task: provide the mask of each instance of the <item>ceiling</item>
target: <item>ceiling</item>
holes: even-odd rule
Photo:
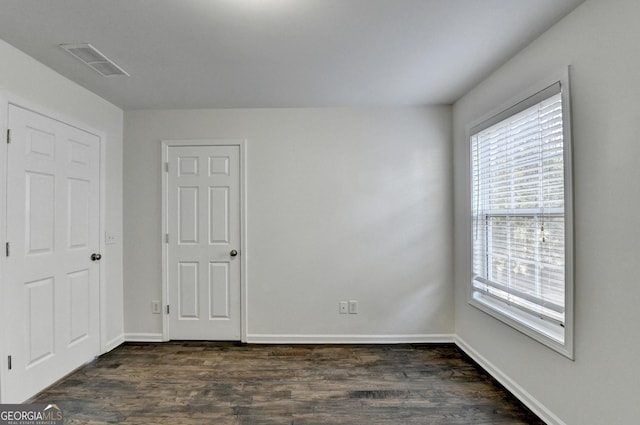
[[[108,0],[0,0],[0,38],[62,74],[125,110],[241,107],[397,106],[402,105],[451,104],[511,56],[580,4],[584,0]],[[87,67],[60,48],[59,43],[90,43],[128,72],[130,77],[104,77]]]

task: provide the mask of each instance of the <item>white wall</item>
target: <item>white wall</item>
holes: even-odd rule
[[[112,245],[107,245],[103,256],[102,267],[106,267],[106,335],[101,335],[105,350],[112,348],[123,340],[123,303],[122,228],[122,149],[123,115],[122,110],[58,74],[1,40],[0,41],[0,90],[11,96],[16,96],[39,108],[55,113],[57,119],[61,117],[83,123],[106,134],[106,230],[114,233],[118,241]]]
[[[640,262],[640,180],[640,50],[637,43],[640,38],[640,3],[636,0],[588,0],[456,103],[454,107],[455,227],[455,280],[456,332],[469,349],[486,360],[498,375],[524,398],[534,403],[550,422],[579,425],[639,423],[640,414],[638,399],[640,344],[639,332],[640,316],[640,285],[638,266]],[[575,362],[571,361],[466,304],[470,271],[469,254],[468,146],[464,126],[501,104],[536,81],[566,64],[571,65],[572,115],[573,123],[575,216]]]
[[[162,317],[151,314],[150,300],[161,298],[161,188],[160,139],[243,138],[248,139],[248,341],[311,340],[315,341],[356,340],[364,334],[383,341],[405,336],[410,340],[425,340],[453,332],[452,251],[451,119],[449,107],[417,108],[343,109],[278,109],[137,111],[125,112],[125,326],[128,339],[160,339]],[[338,315],[338,300],[359,300],[359,315]]]

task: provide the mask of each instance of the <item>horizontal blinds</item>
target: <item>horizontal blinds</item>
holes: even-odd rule
[[[514,111],[488,126],[483,126],[471,136],[473,224],[473,256],[474,290],[546,319],[562,324],[564,320],[564,267],[565,263],[564,206],[564,162],[562,109],[560,87],[554,85],[544,91],[544,99],[539,94],[519,106],[526,109]]]

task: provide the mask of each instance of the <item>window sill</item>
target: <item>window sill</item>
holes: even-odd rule
[[[574,360],[572,344],[568,343],[566,336],[567,334],[566,329],[561,326],[548,322],[502,302],[486,296],[478,292],[473,292],[468,302],[473,306],[497,319],[555,351],[572,360]]]

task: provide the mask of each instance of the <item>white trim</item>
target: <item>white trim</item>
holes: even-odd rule
[[[451,343],[455,342],[456,338],[454,334],[420,334],[398,335],[360,335],[356,334],[338,335],[340,334],[314,335],[278,334],[248,334],[246,342],[254,344],[392,344],[415,343]]]
[[[168,174],[165,170],[165,165],[168,161],[168,149],[172,146],[238,146],[240,151],[240,231],[241,249],[240,262],[240,314],[241,342],[247,342],[248,324],[247,265],[248,260],[247,225],[247,189],[247,139],[166,139],[161,141],[161,151],[162,183],[162,199],[161,203],[162,217],[162,231],[161,235],[162,245],[162,304],[163,308],[162,321],[162,341],[169,341],[169,320],[165,310],[167,305],[169,288],[167,279],[168,271],[168,254],[165,236],[168,232]]]
[[[474,297],[473,280],[473,244],[469,240],[468,249],[469,268],[467,272],[467,300],[469,304],[557,352],[571,360],[575,360],[574,345],[574,257],[572,148],[570,90],[570,66],[565,66],[512,97],[508,101],[493,109],[481,117],[468,123],[465,128],[465,139],[468,144],[466,164],[466,197],[468,204],[466,210],[468,227],[466,231],[471,234],[473,227],[472,223],[471,186],[471,141],[472,131],[491,119],[531,98],[560,81],[562,103],[563,125],[565,196],[565,299],[564,341],[561,343],[532,326],[533,321],[521,318],[527,317],[526,313],[505,314],[505,310],[496,309],[488,302],[481,302]]]
[[[454,342],[460,349],[477,363],[488,373],[509,391],[519,400],[548,425],[568,425],[557,416],[516,382],[492,363],[474,349],[461,338],[457,335]]]
[[[248,153],[247,155],[248,144],[246,139],[242,139],[240,146],[240,204],[240,220],[241,246],[243,250],[241,257],[241,315],[241,342],[247,342],[248,326],[248,315],[249,311],[248,306],[248,270],[247,265],[249,256],[248,241],[248,226],[247,213],[248,209],[247,186],[247,174],[248,170],[247,163]]]
[[[124,333],[124,342],[164,342],[163,333]]]
[[[575,253],[573,175],[573,149],[570,83],[570,67],[566,66],[560,74],[560,80],[563,87],[561,94],[563,113],[564,170],[565,188],[565,267],[565,332],[564,347],[569,358],[575,360],[574,342],[575,322],[574,312],[575,274]]]
[[[108,344],[107,338],[108,332],[107,297],[107,266],[109,263],[109,257],[104,255],[106,252],[106,243],[105,239],[106,229],[106,204],[107,206],[106,197],[106,172],[107,166],[106,162],[107,158],[106,151],[107,137],[102,131],[95,134],[99,137],[100,151],[100,190],[99,201],[100,205],[99,232],[99,252],[102,253],[103,259],[99,263],[99,270],[100,282],[99,287],[100,299],[99,303],[100,329],[100,348],[99,353],[106,352],[106,348]]]
[[[125,342],[125,334],[123,333],[114,338],[109,341],[107,341],[101,353],[101,355],[113,350]]]
[[[6,190],[7,168],[7,146],[5,138],[7,131],[8,105],[8,101],[4,92],[0,91],[0,143],[4,145],[0,149],[0,245],[7,241],[6,232],[6,204],[7,194]],[[6,256],[0,254],[0,323],[5,324],[11,323],[11,319],[8,315],[9,309],[8,305],[9,301],[5,293],[7,286],[4,279],[6,266]],[[7,373],[8,367],[7,353],[8,347],[5,347],[7,339],[5,333],[5,329],[6,325],[0,325],[0,403],[3,399],[3,394],[6,394],[6,379],[3,379],[3,375]]]

